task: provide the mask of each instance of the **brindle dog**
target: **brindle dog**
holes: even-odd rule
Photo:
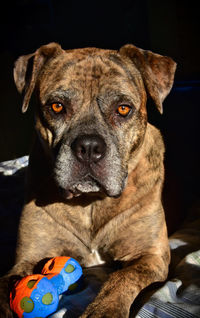
[[[162,103],[172,87],[176,64],[172,59],[140,49],[132,45],[125,45],[118,51],[89,48],[64,51],[56,42],[41,47],[33,54],[20,57],[15,64],[14,77],[18,91],[24,94],[22,110],[26,112],[32,93],[36,92],[36,136],[30,160],[27,178],[28,182],[26,200],[20,222],[16,262],[9,274],[1,279],[0,300],[1,318],[12,317],[8,303],[8,286],[13,278],[31,274],[36,264],[43,259],[61,255],[69,255],[78,260],[83,267],[89,267],[108,262],[120,262],[121,268],[113,272],[103,286],[95,300],[91,303],[81,317],[85,318],[112,317],[128,318],[130,307],[138,293],[153,282],[164,281],[167,277],[170,258],[165,218],[161,200],[161,194],[164,176],[163,160],[164,146],[160,132],[147,122],[146,103],[148,96],[152,99],[160,112],[162,112]]]

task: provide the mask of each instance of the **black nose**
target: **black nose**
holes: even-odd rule
[[[71,145],[71,148],[74,154],[79,161],[84,162],[93,162],[95,163],[99,161],[104,157],[106,150],[106,144],[102,137],[98,135],[80,135],[75,139]]]

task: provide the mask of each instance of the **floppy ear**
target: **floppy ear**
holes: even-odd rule
[[[17,88],[19,92],[24,94],[22,109],[23,114],[27,110],[32,93],[33,93],[38,76],[42,67],[50,57],[56,56],[63,51],[60,45],[56,43],[50,43],[47,45],[41,46],[35,53],[19,57],[15,63],[14,70],[14,80]]]
[[[121,46],[119,53],[131,59],[140,72],[142,76],[144,83],[148,93],[154,101],[156,106],[161,114],[163,111],[162,102],[171,90],[173,83],[176,66],[176,64],[171,58],[157,54],[153,53],[153,52],[140,49],[131,44],[128,44],[122,47]]]

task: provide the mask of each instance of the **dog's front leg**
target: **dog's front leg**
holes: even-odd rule
[[[50,217],[48,216],[42,208],[36,206],[34,202],[31,202],[24,207],[20,223],[17,252],[16,263],[13,267],[8,274],[1,278],[0,279],[0,318],[9,318],[13,317],[9,304],[9,294],[12,287],[16,280],[18,280],[27,275],[33,274],[34,269],[36,265],[43,259],[52,257],[58,254],[54,254],[57,246],[55,246],[55,240],[53,235],[49,235],[50,230],[53,232],[54,227]]]
[[[139,259],[135,261],[130,265],[122,269],[111,274],[94,301],[94,302],[89,305],[86,310],[80,318],[125,318],[129,317],[130,308],[134,300],[141,290],[149,285],[154,282],[163,281],[166,279],[168,271],[168,263],[169,257],[161,255],[151,255],[147,256],[144,256]]]

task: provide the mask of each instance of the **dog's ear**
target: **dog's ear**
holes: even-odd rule
[[[23,114],[27,110],[31,96],[34,90],[37,79],[42,67],[46,62],[50,58],[59,54],[63,51],[60,45],[56,43],[50,43],[40,47],[35,53],[19,57],[15,63],[14,70],[14,80],[17,88],[19,92],[24,94],[22,109]]]
[[[176,66],[176,64],[170,57],[162,56],[158,54],[153,53],[153,52],[140,49],[131,44],[124,45],[126,46],[121,47],[119,53],[131,59],[140,72],[142,76],[144,83],[148,93],[153,100],[156,106],[161,114],[163,111],[162,102],[171,90],[173,83]]]

